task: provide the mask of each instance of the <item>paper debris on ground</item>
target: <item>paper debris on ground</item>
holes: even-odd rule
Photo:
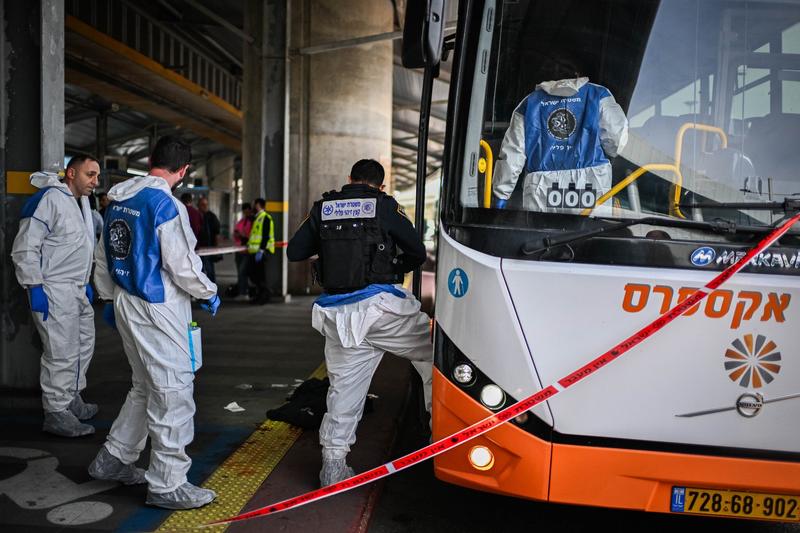
[[[223,408],[232,412],[241,412],[246,410],[243,407],[239,406],[237,402],[232,402],[230,403]]]

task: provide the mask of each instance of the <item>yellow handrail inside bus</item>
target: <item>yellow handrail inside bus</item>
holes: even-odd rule
[[[679,175],[678,171],[675,165],[671,164],[648,164],[638,168],[624,179],[618,183],[598,199],[594,207],[584,209],[581,213],[582,216],[588,216],[597,207],[603,204],[622,190],[638,179],[647,172],[662,171],[667,171]]]
[[[686,218],[679,208],[680,196],[682,190],[683,178],[681,170],[682,148],[684,135],[689,129],[693,129],[715,133],[720,136],[722,149],[727,148],[728,140],[726,133],[720,128],[700,123],[685,123],[679,129],[676,136],[674,164],[647,164],[640,167],[599,198],[595,207],[603,204],[623,189],[635,181],[645,173],[658,170],[671,172],[675,174],[676,180],[674,188],[671,212],[682,218]],[[588,208],[581,211],[581,216],[588,216],[595,208]]]
[[[714,133],[720,136],[722,149],[727,148],[728,144],[728,139],[726,134],[721,128],[701,123],[685,123],[680,127],[676,136],[675,150],[674,155],[675,166],[677,170],[677,181],[674,188],[673,207],[675,214],[682,218],[686,218],[679,207],[681,191],[682,191],[683,178],[681,170],[682,149],[684,134],[690,129],[694,129]]]
[[[484,196],[483,200],[484,208],[491,208],[492,189],[493,171],[493,153],[490,145],[485,140],[481,139],[480,142],[480,146],[484,151],[486,155],[484,179]]]

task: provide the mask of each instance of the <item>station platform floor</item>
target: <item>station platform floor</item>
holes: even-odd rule
[[[323,338],[310,325],[311,296],[258,307],[224,298],[219,312],[214,319],[196,307],[193,315],[203,330],[203,365],[195,379],[195,437],[187,452],[193,461],[188,480],[217,490],[217,501],[199,510],[174,512],[145,506],[146,485],[129,487],[90,479],[86,469],[105,439],[130,387],[130,371],[118,335],[101,320],[101,306],[96,306],[96,352],[88,373],[84,400],[100,404],[100,412],[90,423],[97,427],[94,435],[71,440],[41,432],[42,414],[39,393],[0,393],[0,531],[186,531],[205,523],[317,489],[321,459],[316,430],[305,431],[281,422],[266,421],[265,411],[282,404],[295,385],[313,375],[324,378]],[[376,395],[373,412],[365,415],[358,431],[358,440],[348,460],[358,473],[388,460],[408,389],[411,366],[399,358],[385,357],[376,375],[370,392]],[[372,485],[290,511],[229,526],[227,531],[324,531],[328,533],[366,531],[381,485]],[[223,407],[234,401],[245,410],[231,413]],[[150,459],[148,447],[137,464],[145,469]],[[213,527],[204,531],[224,531],[225,527]]]

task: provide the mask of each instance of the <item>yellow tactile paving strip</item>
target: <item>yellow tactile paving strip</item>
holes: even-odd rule
[[[217,494],[216,501],[200,509],[173,512],[156,531],[161,532],[187,531],[212,521],[229,517],[238,514],[251,498],[301,434],[302,430],[286,423],[267,420],[229,457],[216,470],[201,486],[215,490]],[[326,369],[323,363],[310,377],[322,378],[326,377]],[[201,531],[216,532],[224,532],[227,525],[205,528]]]

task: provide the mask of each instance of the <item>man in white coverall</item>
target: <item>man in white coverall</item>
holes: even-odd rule
[[[213,491],[197,487],[188,482],[186,475],[192,463],[184,449],[193,439],[193,418],[195,411],[193,396],[194,373],[202,363],[190,344],[191,296],[205,301],[200,306],[214,315],[219,305],[216,286],[203,273],[200,259],[194,252],[196,240],[190,227],[185,206],[172,195],[172,190],[184,178],[191,160],[191,147],[177,137],[167,136],[158,141],[151,154],[149,175],[130,179],[113,187],[107,194],[111,202],[106,211],[103,235],[96,253],[95,283],[101,300],[113,300],[104,313],[106,320],[118,328],[132,372],[132,387],[104,445],[89,468],[90,475],[97,479],[119,481],[126,484],[148,483],[147,504],[172,509],[197,508],[212,501],[216,495]],[[152,439],[150,463],[146,473],[134,466],[149,435]]]
[[[315,269],[326,292],[313,305],[312,326],[326,337],[325,358],[330,385],[327,398],[327,410],[320,429],[323,461],[320,477],[321,486],[330,485],[353,475],[353,470],[346,464],[346,457],[356,439],[356,429],[362,415],[371,379],[384,353],[389,352],[412,361],[422,379],[427,411],[431,407],[432,352],[429,317],[420,310],[420,302],[401,286],[403,275],[425,262],[426,251],[412,224],[394,198],[383,192],[384,169],[376,160],[360,160],[352,168],[348,183],[339,191],[330,191],[314,204],[308,217],[289,242],[287,254],[290,261],[297,261],[320,255]]]
[[[80,394],[86,386],[86,372],[93,355],[95,336],[92,288],[89,284],[95,240],[92,217],[88,197],[97,185],[100,168],[96,159],[86,156],[76,156],[68,162],[63,182],[55,172],[37,172],[30,177],[31,184],[40,189],[23,207],[19,230],[13,244],[11,255],[19,283],[28,290],[33,318],[43,344],[40,378],[44,416],[43,430],[60,436],[74,437],[95,433],[94,426],[80,422],[91,418],[99,411],[97,405],[84,403]]]
[[[533,92],[524,98],[514,111],[502,143],[494,171],[493,190],[495,207],[504,208],[516,185],[520,175],[524,170],[523,208],[527,210],[556,211],[565,208],[581,209],[595,206],[594,201],[611,188],[612,171],[609,159],[615,157],[628,141],[628,121],[623,111],[607,88],[590,82],[586,76],[539,83]],[[563,193],[571,187],[578,193],[567,196]],[[562,192],[551,193],[554,183]],[[609,206],[599,206],[606,211]]]

